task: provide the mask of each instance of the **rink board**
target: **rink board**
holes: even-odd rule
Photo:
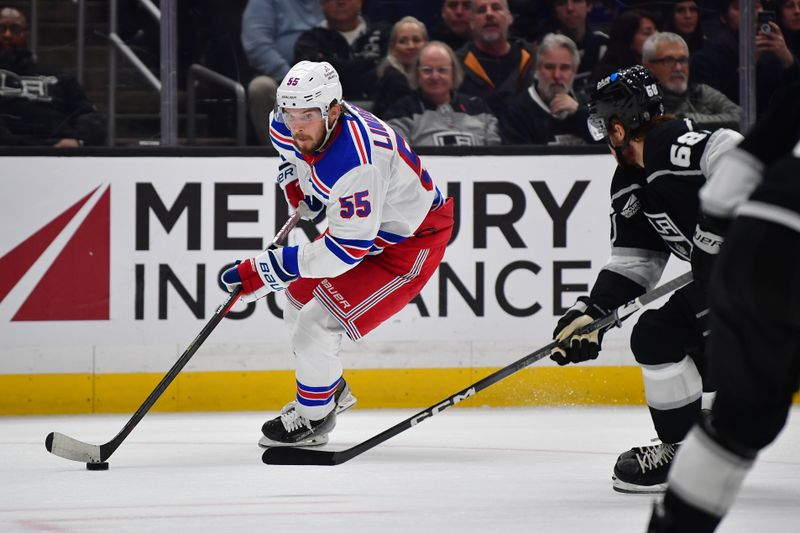
[[[250,256],[264,248],[286,217],[285,205],[273,181],[276,158],[264,157],[2,157],[4,172],[0,202],[0,407],[0,414],[128,411],[140,401],[180,355],[225,297],[217,282],[218,273],[234,259]],[[426,156],[422,160],[439,187],[457,200],[457,227],[442,266],[416,301],[359,343],[345,342],[343,357],[348,378],[356,383],[364,405],[378,407],[425,406],[548,343],[558,316],[576,297],[586,293],[609,254],[608,192],[614,163],[608,155],[544,156]],[[157,407],[166,410],[251,409],[283,404],[291,393],[293,363],[280,315],[284,301],[281,295],[273,303],[233,309],[236,319],[222,321]],[[557,368],[547,359],[479,396],[475,405],[527,405],[545,403],[641,403],[641,378],[627,346],[628,326],[608,336],[601,359],[579,368]],[[293,231],[291,243],[305,242],[324,229],[323,225]],[[665,279],[686,270],[683,265],[669,267]]]

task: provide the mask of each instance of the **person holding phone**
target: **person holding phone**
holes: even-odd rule
[[[800,58],[800,0],[774,0],[770,8],[775,10],[778,25],[783,33],[787,46],[796,58]]]
[[[694,82],[707,84],[723,93],[736,104],[740,103],[739,88],[739,33],[740,21],[739,0],[719,0],[716,7],[720,15],[721,30],[717,38],[691,57],[691,70]],[[788,48],[780,27],[773,21],[763,19],[763,29],[770,28],[769,32],[757,31],[754,41],[756,53],[756,105],[758,114],[766,109],[775,91],[779,88],[800,79],[800,66],[797,59]],[[764,11],[760,0],[748,0],[755,2],[756,13]]]
[[[755,39],[756,51],[757,59],[760,54],[767,53],[773,53],[779,60],[784,69],[789,68],[797,61],[787,45],[782,30],[776,22],[775,12],[770,10],[763,10],[758,12],[757,17],[757,31]]]

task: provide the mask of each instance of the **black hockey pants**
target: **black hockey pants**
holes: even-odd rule
[[[800,377],[800,233],[779,225],[753,218],[741,217],[733,223],[716,265],[710,291],[712,305],[711,314],[711,331],[707,353],[711,371],[718,384],[718,393],[712,410],[715,429],[725,438],[754,450],[763,448],[775,438],[783,427]]]

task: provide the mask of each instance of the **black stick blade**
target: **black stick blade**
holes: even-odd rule
[[[334,466],[350,458],[349,457],[343,458],[341,452],[337,452],[317,450],[312,450],[304,448],[286,447],[273,447],[265,450],[262,456],[262,460],[265,464],[278,465],[301,465],[324,466]]]

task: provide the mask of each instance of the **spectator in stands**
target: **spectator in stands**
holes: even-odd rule
[[[431,39],[444,42],[450,46],[453,50],[457,50],[466,44],[471,41],[471,31],[470,27],[472,8],[472,0],[444,0],[441,8],[440,19],[434,28],[431,34]]]
[[[689,48],[682,36],[669,32],[661,32],[653,35],[645,41],[643,48],[643,63],[661,83],[665,113],[682,118],[690,118],[702,126],[711,128],[726,127],[738,128],[741,112],[739,106],[728,99],[724,94],[704,84],[689,81]]]
[[[428,41],[427,29],[423,23],[414,17],[406,16],[395,23],[389,37],[389,50],[386,56],[379,65],[377,71],[378,79],[372,112],[379,116],[383,116],[384,111],[395,102],[411,93],[410,81],[418,54],[423,45]]]
[[[699,83],[705,83],[725,94],[732,102],[739,103],[739,25],[740,21],[739,0],[719,0],[717,7],[720,13],[721,31],[715,39],[691,57],[691,68],[693,80]],[[758,32],[755,37],[756,63],[756,107],[759,112],[765,109],[776,89],[800,78],[800,65],[787,46],[778,24],[770,23],[771,31],[767,33]],[[754,0],[756,4],[756,13],[763,9],[759,0]]]
[[[373,24],[361,15],[363,0],[319,0],[325,17],[323,24],[307,31],[300,35],[295,45],[295,62],[306,60],[317,62],[328,61],[339,74],[343,88],[343,97],[353,102],[371,100],[377,81],[377,67],[381,59],[387,54],[390,26],[384,22]]]
[[[88,99],[83,88],[74,78],[63,74],[59,68],[40,65],[28,47],[29,29],[26,15],[14,7],[1,7],[0,15],[0,143],[7,145],[34,145],[60,147],[79,147],[85,145],[103,145],[106,141],[106,119]]]
[[[527,91],[511,99],[501,119],[501,135],[505,144],[536,144],[565,145],[586,144],[593,141],[587,126],[588,112],[586,105],[580,102],[573,90],[573,83],[580,61],[580,54],[574,42],[565,35],[551,33],[545,36],[537,49],[535,63],[535,83],[529,87]]]
[[[464,69],[465,77],[460,90],[466,94],[476,96],[485,100],[494,114],[498,115],[502,111],[505,101],[526,89],[532,81],[532,55],[522,42],[509,40],[509,28],[514,19],[508,8],[507,0],[473,0],[471,27],[473,37],[473,41],[458,51],[457,55]]]
[[[608,46],[609,36],[602,32],[591,29],[587,22],[587,18],[592,9],[593,4],[592,0],[551,0],[554,17],[554,23],[551,32],[566,35],[576,44],[580,55],[580,62],[574,84],[577,91],[582,93],[590,81],[591,73],[605,54]]]
[[[776,0],[774,6],[778,20],[778,24],[782,31],[788,48],[794,54],[795,58],[800,58],[800,0]]]
[[[483,100],[456,91],[463,78],[463,70],[452,49],[444,42],[432,41],[423,47],[416,62],[416,75],[412,82],[416,89],[414,93],[400,100],[387,111],[384,119],[410,144],[416,146],[465,146],[492,145],[500,143],[497,120]]]
[[[293,63],[295,42],[301,33],[314,27],[324,20],[318,0],[249,0],[242,16],[242,44],[250,64],[259,73],[248,85],[248,97],[251,120],[261,143],[268,144],[268,116],[274,105],[278,83],[282,80]]]
[[[657,24],[653,15],[645,11],[637,9],[625,12],[614,21],[609,32],[608,48],[605,54],[592,73],[592,80],[598,81],[618,70],[642,63],[642,46],[646,39],[657,31]]]
[[[517,39],[532,43],[537,42],[544,34],[548,32],[552,24],[552,18],[550,4],[550,0],[508,0],[509,9],[512,14],[514,20],[509,30],[510,34],[512,40]]]
[[[690,53],[695,53],[705,45],[706,37],[703,31],[700,16],[698,5],[695,0],[679,0],[675,2],[666,4],[664,10],[664,30],[670,32],[680,35],[688,45]]]

